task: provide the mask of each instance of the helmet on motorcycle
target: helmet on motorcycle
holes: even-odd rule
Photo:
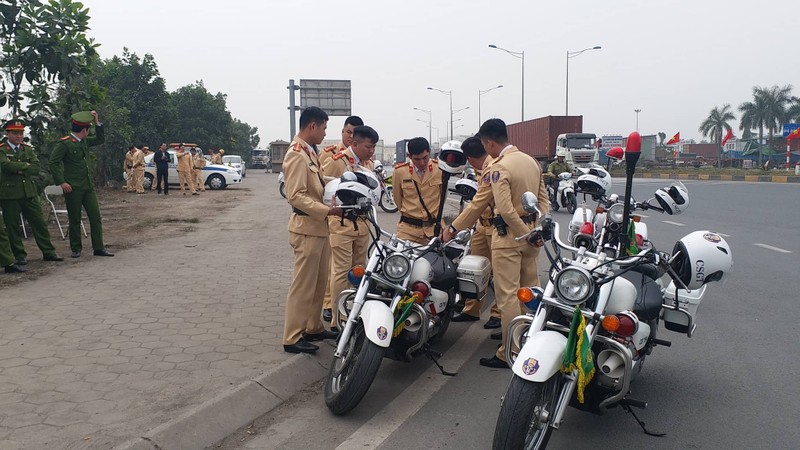
[[[471,201],[474,196],[477,192],[478,187],[477,182],[471,179],[465,178],[456,182],[454,189],[455,192],[460,195],[466,200]]]
[[[592,195],[594,197],[599,197],[603,196],[610,191],[612,184],[610,173],[599,167],[592,167],[587,169],[580,169],[583,174],[578,177],[577,184],[576,182],[579,191]]]
[[[383,165],[381,161],[379,160],[375,160],[373,168],[374,172],[379,173],[383,173]]]
[[[367,171],[358,171],[354,172],[345,172],[342,176],[335,192],[338,205],[357,205],[360,199],[364,198],[369,199],[372,204],[378,204],[380,197],[380,192],[379,183],[374,174]]]
[[[465,168],[467,161],[466,156],[461,149],[461,142],[454,140],[443,143],[438,155],[439,164],[438,165],[441,170],[453,175],[460,174]]]
[[[672,268],[677,274],[680,280],[690,289],[696,289],[709,282],[721,280],[725,275],[731,271],[733,263],[731,250],[727,242],[717,233],[710,231],[695,231],[678,240],[673,249],[673,258],[670,264]]]
[[[655,197],[659,204],[659,205],[667,214],[674,215],[680,214],[683,210],[687,208],[689,203],[689,197],[687,188],[679,180],[668,187],[659,189],[655,193]]]

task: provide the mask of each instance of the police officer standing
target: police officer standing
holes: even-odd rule
[[[205,191],[203,175],[202,170],[206,165],[206,161],[202,153],[202,150],[199,150],[193,147],[191,149],[193,169],[193,179],[196,184],[196,190]]]
[[[496,302],[501,312],[502,332],[502,343],[493,357],[480,359],[480,365],[496,368],[509,368],[505,358],[505,346],[507,342],[507,330],[511,320],[522,312],[516,293],[521,286],[539,286],[537,258],[539,249],[530,245],[524,240],[519,242],[514,239],[534,229],[537,218],[523,210],[521,199],[522,194],[529,191],[537,193],[542,214],[548,212],[548,198],[541,176],[541,168],[535,160],[508,143],[506,124],[501,119],[490,119],[480,127],[479,136],[486,151],[494,159],[483,168],[482,179],[488,181],[491,191],[482,188],[472,201],[444,233],[445,240],[451,239],[458,230],[472,226],[487,206],[493,202],[495,215],[491,247]]]
[[[72,115],[71,134],[61,138],[54,146],[48,165],[55,183],[61,186],[64,192],[68,216],[71,257],[76,258],[81,256],[82,245],[81,238],[81,209],[85,209],[90,222],[92,245],[95,256],[115,256],[106,249],[103,241],[102,222],[94,184],[93,172],[96,160],[96,156],[88,147],[104,143],[104,130],[96,111],[76,113]],[[91,123],[95,124],[96,136],[90,136]]]
[[[176,153],[177,161],[177,169],[180,188],[184,196],[186,193],[184,185],[187,185],[192,195],[200,195],[196,192],[195,187],[194,176],[192,164],[192,158],[191,154],[185,152],[185,145],[181,145]]]
[[[330,232],[331,260],[330,283],[323,302],[323,309],[328,309],[331,314],[330,318],[323,316],[324,320],[331,322],[331,329],[337,328],[337,320],[336,315],[332,314],[332,300],[348,287],[347,273],[356,264],[365,264],[370,243],[369,224],[365,219],[359,218],[355,224],[351,221],[336,217],[328,217],[328,224]],[[323,174],[327,177],[339,178],[345,172],[367,171],[372,172],[373,168],[372,158],[375,151],[375,146],[379,139],[378,133],[369,126],[359,126],[354,129],[350,139],[352,145],[342,152],[326,160],[323,166]]]
[[[358,116],[348,116],[345,120],[341,135],[341,142],[327,147],[319,154],[320,164],[323,168],[326,161],[332,157],[346,150],[352,145],[354,129],[359,126],[363,126],[364,124],[363,120]]]
[[[133,157],[133,168],[134,186],[136,194],[144,194],[145,192],[143,186],[145,166],[144,157],[144,151],[139,149],[140,148],[136,148]]]
[[[295,259],[292,281],[286,301],[283,343],[285,351],[291,353],[314,353],[319,347],[311,342],[327,339],[335,339],[339,333],[325,330],[321,319],[322,301],[330,269],[330,249],[327,217],[339,215],[342,211],[336,207],[329,207],[323,203],[324,181],[319,163],[316,146],[324,139],[329,116],[321,108],[308,107],[300,114],[298,135],[294,137],[283,161],[287,199],[293,211],[288,224],[289,242],[294,251]]]
[[[7,142],[0,144],[0,168],[2,181],[0,185],[0,206],[2,206],[4,224],[7,231],[9,245],[18,266],[27,264],[27,254],[25,250],[21,228],[20,214],[30,225],[37,245],[42,252],[44,261],[63,261],[62,257],[58,256],[52,243],[46,222],[43,217],[37,187],[33,177],[40,172],[40,163],[32,147],[23,142],[25,122],[17,118],[5,123],[3,127],[7,136]]]
[[[123,165],[123,169],[126,175],[126,192],[131,193],[135,192],[135,180],[133,171],[134,157],[136,150],[135,146],[131,145],[126,153],[125,153]]]
[[[433,237],[435,222],[441,195],[442,173],[438,166],[438,161],[430,159],[430,146],[426,138],[418,137],[410,140],[407,145],[407,152],[411,163],[402,163],[394,165],[393,180],[393,198],[401,214],[400,221],[397,227],[397,234],[399,238],[412,241],[421,244],[426,244]]]

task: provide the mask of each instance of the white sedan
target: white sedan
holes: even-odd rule
[[[246,169],[245,164],[240,155],[223,155],[222,158],[222,164],[226,166],[231,167],[237,170],[242,176],[242,177],[246,177]]]
[[[239,172],[235,169],[226,165],[211,164],[207,163],[202,172],[205,185],[214,190],[223,189],[230,185],[242,183],[242,177]],[[145,173],[143,185],[145,190],[149,190],[156,179],[156,166],[153,160],[155,153],[145,156]],[[176,158],[174,150],[168,150],[170,161],[168,175],[169,184],[178,184],[178,176],[176,168]]]

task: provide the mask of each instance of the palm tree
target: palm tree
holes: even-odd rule
[[[790,104],[787,110],[787,120],[796,123],[800,123],[800,98],[796,97],[792,97]]]
[[[776,85],[769,88],[753,87],[753,102],[745,102],[738,107],[742,113],[741,130],[758,127],[759,131],[759,144],[763,143],[763,132],[766,127],[769,137],[767,143],[771,142],[774,135],[784,122],[789,121],[789,106],[792,102],[791,92],[793,86],[787,85],[781,87]],[[759,150],[759,167],[762,163],[762,154]]]
[[[739,130],[749,130],[754,128],[758,128],[758,139],[759,147],[763,142],[763,134],[764,129],[767,124],[768,108],[768,101],[766,97],[765,88],[753,87],[753,101],[743,103],[738,107],[742,114]],[[758,166],[762,167],[762,154],[759,148],[758,159]]]
[[[731,127],[728,122],[736,119],[729,104],[725,104],[722,108],[715,107],[710,111],[709,115],[703,122],[699,128],[704,137],[709,136],[712,141],[716,143],[719,150],[718,161],[718,167],[722,167],[721,143],[723,136]]]

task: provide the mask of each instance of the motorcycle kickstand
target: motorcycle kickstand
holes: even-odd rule
[[[442,353],[433,349],[429,345],[425,344],[427,345],[423,349],[423,351],[431,360],[437,367],[443,375],[448,376],[456,376],[458,373],[450,372],[446,371],[443,367],[437,360],[442,356]]]
[[[658,433],[649,431],[646,427],[646,423],[641,420],[638,417],[632,410],[631,405],[621,402],[620,404],[621,408],[631,414],[637,423],[641,428],[646,435],[657,437],[662,437],[666,435],[666,433]]]

